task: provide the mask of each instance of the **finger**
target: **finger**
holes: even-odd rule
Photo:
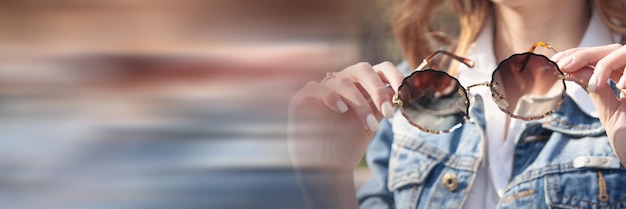
[[[318,101],[322,103],[334,111],[338,113],[345,113],[348,109],[347,105],[341,98],[339,94],[332,90],[324,86],[318,82],[310,81],[298,92],[294,98],[293,103],[298,103],[304,101],[308,99],[312,99]]]
[[[611,88],[599,88],[594,92],[590,92],[589,94],[598,112],[601,121],[606,124],[607,120],[611,118],[611,115],[615,113],[620,105],[620,102]]]
[[[381,121],[384,117],[382,113],[378,111],[374,111],[373,114],[376,119],[376,121]],[[378,108],[371,98],[367,99],[367,100],[371,110],[378,110]],[[368,95],[367,91],[361,86],[360,85],[356,85],[357,87],[360,91],[362,95]],[[391,91],[392,91],[391,88],[386,88]]]
[[[399,71],[393,63],[387,61],[381,63],[374,66],[373,67],[374,69],[383,80],[385,82],[390,84],[393,89],[394,92],[397,91],[402,82],[405,76],[401,73]]]
[[[347,104],[350,110],[353,110],[356,115],[368,130],[373,131],[377,131],[379,122],[376,118],[375,114],[368,101],[365,97],[360,91],[356,85],[351,79],[339,76],[335,78],[330,80],[329,80],[324,84],[329,88],[334,89],[343,99]]]
[[[580,49],[581,48],[572,48],[574,49],[570,49],[563,51],[559,52],[553,55],[550,59],[554,61],[555,62],[557,62],[562,58],[571,54],[576,51]]]
[[[557,64],[564,58],[569,56],[576,52],[587,48],[574,48],[563,51],[559,52],[553,55],[550,59],[557,63]],[[563,66],[564,65],[559,65],[559,66]]]
[[[590,65],[596,65],[597,62],[608,54],[621,46],[622,45],[615,44],[609,45],[594,47],[582,48],[578,48],[567,50],[558,54],[554,56],[560,69],[564,72],[573,72],[585,66]]]
[[[385,117],[390,118],[393,116],[393,108],[391,105],[391,96],[388,91],[387,87],[379,75],[376,73],[371,65],[367,63],[360,63],[355,65],[350,66],[340,73],[350,78],[364,88],[371,99],[376,106],[376,110],[379,110]]]
[[[596,47],[582,48],[576,49],[569,52],[564,53],[571,53],[566,56],[562,56],[557,63],[562,71],[568,73],[574,72],[586,66],[596,66],[596,71],[598,71],[598,62],[606,56],[622,46],[618,44],[614,44],[612,45],[608,45]],[[603,85],[598,83],[597,75],[600,75],[595,72],[592,76],[589,81],[588,90],[592,93],[597,85]],[[606,78],[608,79],[608,75]]]
[[[606,81],[612,76],[614,81],[617,81],[619,77],[623,77],[624,66],[626,66],[626,47],[621,46],[607,55],[598,62],[594,71],[594,74],[590,80],[590,84],[595,81],[597,84],[597,88],[602,88],[608,86]],[[618,80],[623,80],[622,78]],[[617,88],[622,88],[621,86]]]
[[[626,67],[621,70],[615,70],[611,75],[611,79],[616,80],[614,77],[619,77],[618,80],[619,80],[616,85],[617,88],[621,91],[622,91],[626,90],[626,74],[623,73],[626,71]]]

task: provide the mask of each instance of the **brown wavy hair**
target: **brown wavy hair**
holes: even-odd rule
[[[409,62],[412,67],[416,67],[422,59],[432,53],[436,45],[450,45],[451,50],[460,55],[466,54],[468,47],[477,37],[490,14],[493,4],[490,0],[450,0],[446,1],[440,0],[394,0],[393,9],[391,15],[391,23],[395,37],[400,46],[403,51],[405,57]],[[602,20],[612,31],[622,35],[622,37],[626,37],[626,3],[621,0],[593,0],[590,2],[601,14]],[[433,27],[431,19],[435,10],[440,7],[443,3],[450,3],[451,8],[458,16],[458,20],[460,31],[456,41],[452,41]]]

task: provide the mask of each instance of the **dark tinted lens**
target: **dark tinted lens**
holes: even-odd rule
[[[492,81],[492,91],[494,96],[494,100],[502,110],[519,118],[529,120],[542,118],[556,109],[560,105],[565,87],[563,80],[558,77],[562,75],[555,63],[544,56],[531,53],[515,54],[503,62],[502,61],[494,73]]]
[[[398,93],[398,98],[403,102],[402,107],[403,113],[413,124],[432,131],[446,131],[463,122],[468,109],[468,100],[465,91],[456,79],[444,72],[432,70],[416,71],[410,76],[404,79]]]

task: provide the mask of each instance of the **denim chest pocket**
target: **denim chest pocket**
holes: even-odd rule
[[[392,146],[392,152],[389,167],[388,190],[394,193],[395,208],[457,208],[462,202],[467,191],[469,179],[473,177],[475,172],[458,165],[464,165],[466,159],[462,159],[449,155],[445,157],[439,156],[434,156],[429,152],[432,147],[427,148],[423,147],[408,147],[395,143]]]
[[[423,154],[394,143],[392,147],[392,153],[390,161],[389,170],[388,189],[394,193],[395,204],[395,208],[417,208],[417,204],[420,198],[426,180],[438,163],[438,161]]]
[[[414,184],[418,185],[423,184],[426,178],[433,168],[438,164],[437,160],[430,158],[419,152],[402,147],[398,145],[394,145],[393,151],[394,151],[390,164],[388,187],[391,192],[407,185]]]
[[[544,179],[547,201],[550,206],[557,208],[601,208],[605,209],[620,208],[626,208],[626,202],[626,171],[617,164],[617,168],[603,167],[587,167],[577,171],[547,175]],[[596,159],[602,161],[616,161],[619,163],[616,158],[605,157]]]

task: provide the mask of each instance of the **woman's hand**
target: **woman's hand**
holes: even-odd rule
[[[370,140],[377,129],[379,122],[384,117],[393,117],[393,105],[391,100],[403,77],[393,64],[389,62],[384,62],[375,66],[365,63],[356,64],[336,73],[331,73],[321,82],[311,81],[301,89],[290,101],[289,118],[289,149],[294,165],[298,167],[329,168],[352,172],[364,154]]]
[[[626,94],[626,75],[624,72],[626,65],[626,46],[617,44],[603,46],[586,48],[577,48],[564,51],[553,56],[552,60],[555,60],[563,72],[572,74],[571,79],[575,81],[587,89],[591,98],[594,103],[599,114],[600,119],[605,129],[611,144],[618,157],[623,164],[626,164],[626,99],[623,99]],[[621,92],[618,98],[606,81],[610,79],[616,83],[616,87]]]

